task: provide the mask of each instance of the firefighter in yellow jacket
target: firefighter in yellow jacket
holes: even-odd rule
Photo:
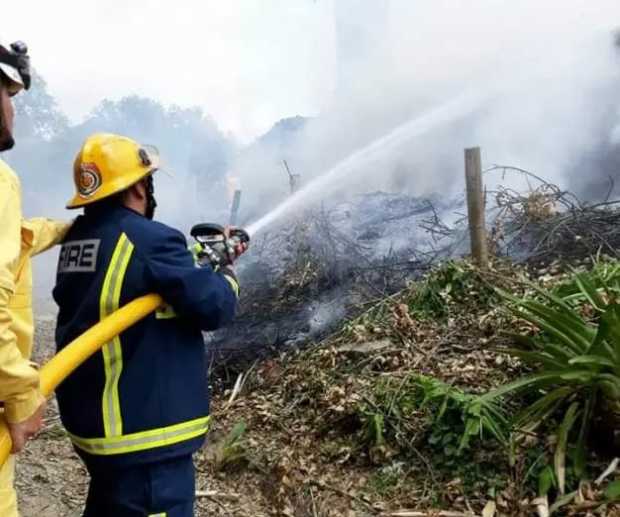
[[[60,241],[68,229],[66,224],[45,219],[34,219],[26,220],[22,219],[20,182],[15,173],[0,158],[0,404],[3,417],[7,420],[13,444],[13,453],[19,452],[25,444],[41,427],[45,401],[39,392],[39,379],[37,370],[30,361],[33,337],[32,294],[32,279],[30,257],[47,249]],[[0,41],[0,152],[13,148],[14,142],[12,134],[14,113],[11,97],[30,86],[29,58],[26,45],[20,42],[5,46]],[[0,469],[0,517],[13,517],[18,515],[15,491],[13,485],[14,460],[12,456]]]

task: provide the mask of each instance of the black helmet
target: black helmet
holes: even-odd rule
[[[25,43],[18,41],[6,46],[0,41],[0,73],[8,79],[9,94],[13,96],[23,89],[28,90],[31,83],[30,60],[28,54],[28,48]]]

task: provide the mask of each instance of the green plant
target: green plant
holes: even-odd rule
[[[476,437],[482,438],[485,432],[496,439],[501,443],[507,443],[507,435],[508,423],[503,411],[496,402],[484,400],[480,396],[467,393],[432,377],[418,375],[414,377],[415,384],[422,390],[423,396],[421,407],[428,405],[434,406],[437,410],[434,414],[433,421],[435,429],[431,435],[431,439],[445,441],[446,432],[456,433],[458,437],[458,445],[453,452],[459,454],[465,449],[469,447],[472,439]],[[443,428],[443,423],[448,424],[448,428]]]
[[[502,291],[514,314],[532,325],[540,331],[534,336],[519,334],[511,335],[521,347],[507,350],[535,369],[533,373],[500,387],[482,396],[483,401],[490,402],[517,392],[523,392],[534,400],[514,418],[513,425],[517,432],[515,436],[533,432],[551,416],[559,415],[559,422],[555,428],[556,443],[553,456],[554,474],[560,494],[565,492],[567,462],[569,458],[577,480],[584,474],[586,455],[586,441],[594,420],[612,420],[609,415],[617,410],[620,397],[620,305],[612,302],[615,298],[598,276],[599,283],[592,281],[592,276],[577,272],[572,279],[580,292],[567,294],[568,300],[530,283],[539,299],[520,299]],[[582,305],[571,302],[582,299]]]
[[[614,261],[596,260],[591,270],[581,274],[595,288],[602,291],[607,295],[613,296],[614,300],[620,298],[620,262]],[[566,281],[561,283],[553,289],[553,293],[561,298],[570,305],[580,305],[588,301],[579,285],[577,275],[573,275]]]
[[[426,429],[427,443],[437,452],[446,457],[457,457],[470,446],[472,439],[490,436],[505,444],[508,442],[508,421],[503,411],[496,402],[483,400],[481,396],[467,393],[436,378],[414,374],[396,382],[392,378],[378,384],[375,390],[372,406],[363,409],[362,418],[365,423],[367,441],[373,446],[383,445],[387,441],[391,441],[405,451],[409,450],[416,438],[421,426]]]
[[[236,465],[239,465],[247,461],[247,450],[245,442],[243,438],[246,430],[246,423],[242,421],[237,423],[225,437],[217,450],[215,458],[215,464],[216,470],[219,470]]]
[[[455,303],[468,303],[473,301],[477,304],[487,304],[497,297],[495,292],[482,280],[478,271],[474,266],[465,262],[448,261],[430,272],[412,293],[408,303],[411,312],[419,317],[442,318],[448,316],[450,304]]]
[[[374,491],[381,495],[388,495],[399,488],[406,480],[408,473],[405,462],[397,461],[377,469],[369,479],[369,485]]]

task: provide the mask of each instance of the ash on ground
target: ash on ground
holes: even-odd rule
[[[443,236],[428,231],[428,225],[438,218],[437,213],[446,214],[461,202],[438,197],[420,198],[399,194],[376,192],[357,197],[347,202],[305,211],[286,224],[257,236],[248,255],[241,260],[238,272],[242,289],[239,312],[233,325],[207,336],[212,363],[215,367],[246,362],[326,336],[344,319],[353,316],[368,304],[398,291],[425,272],[437,259],[455,254],[455,240],[452,231]]]

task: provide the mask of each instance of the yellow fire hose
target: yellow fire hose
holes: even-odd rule
[[[153,294],[149,294],[132,301],[105,318],[69,344],[41,368],[40,375],[40,391],[47,398],[67,376],[92,355],[115,337],[158,308],[164,302],[160,296]],[[0,467],[4,464],[10,453],[12,443],[5,420],[0,418]]]

